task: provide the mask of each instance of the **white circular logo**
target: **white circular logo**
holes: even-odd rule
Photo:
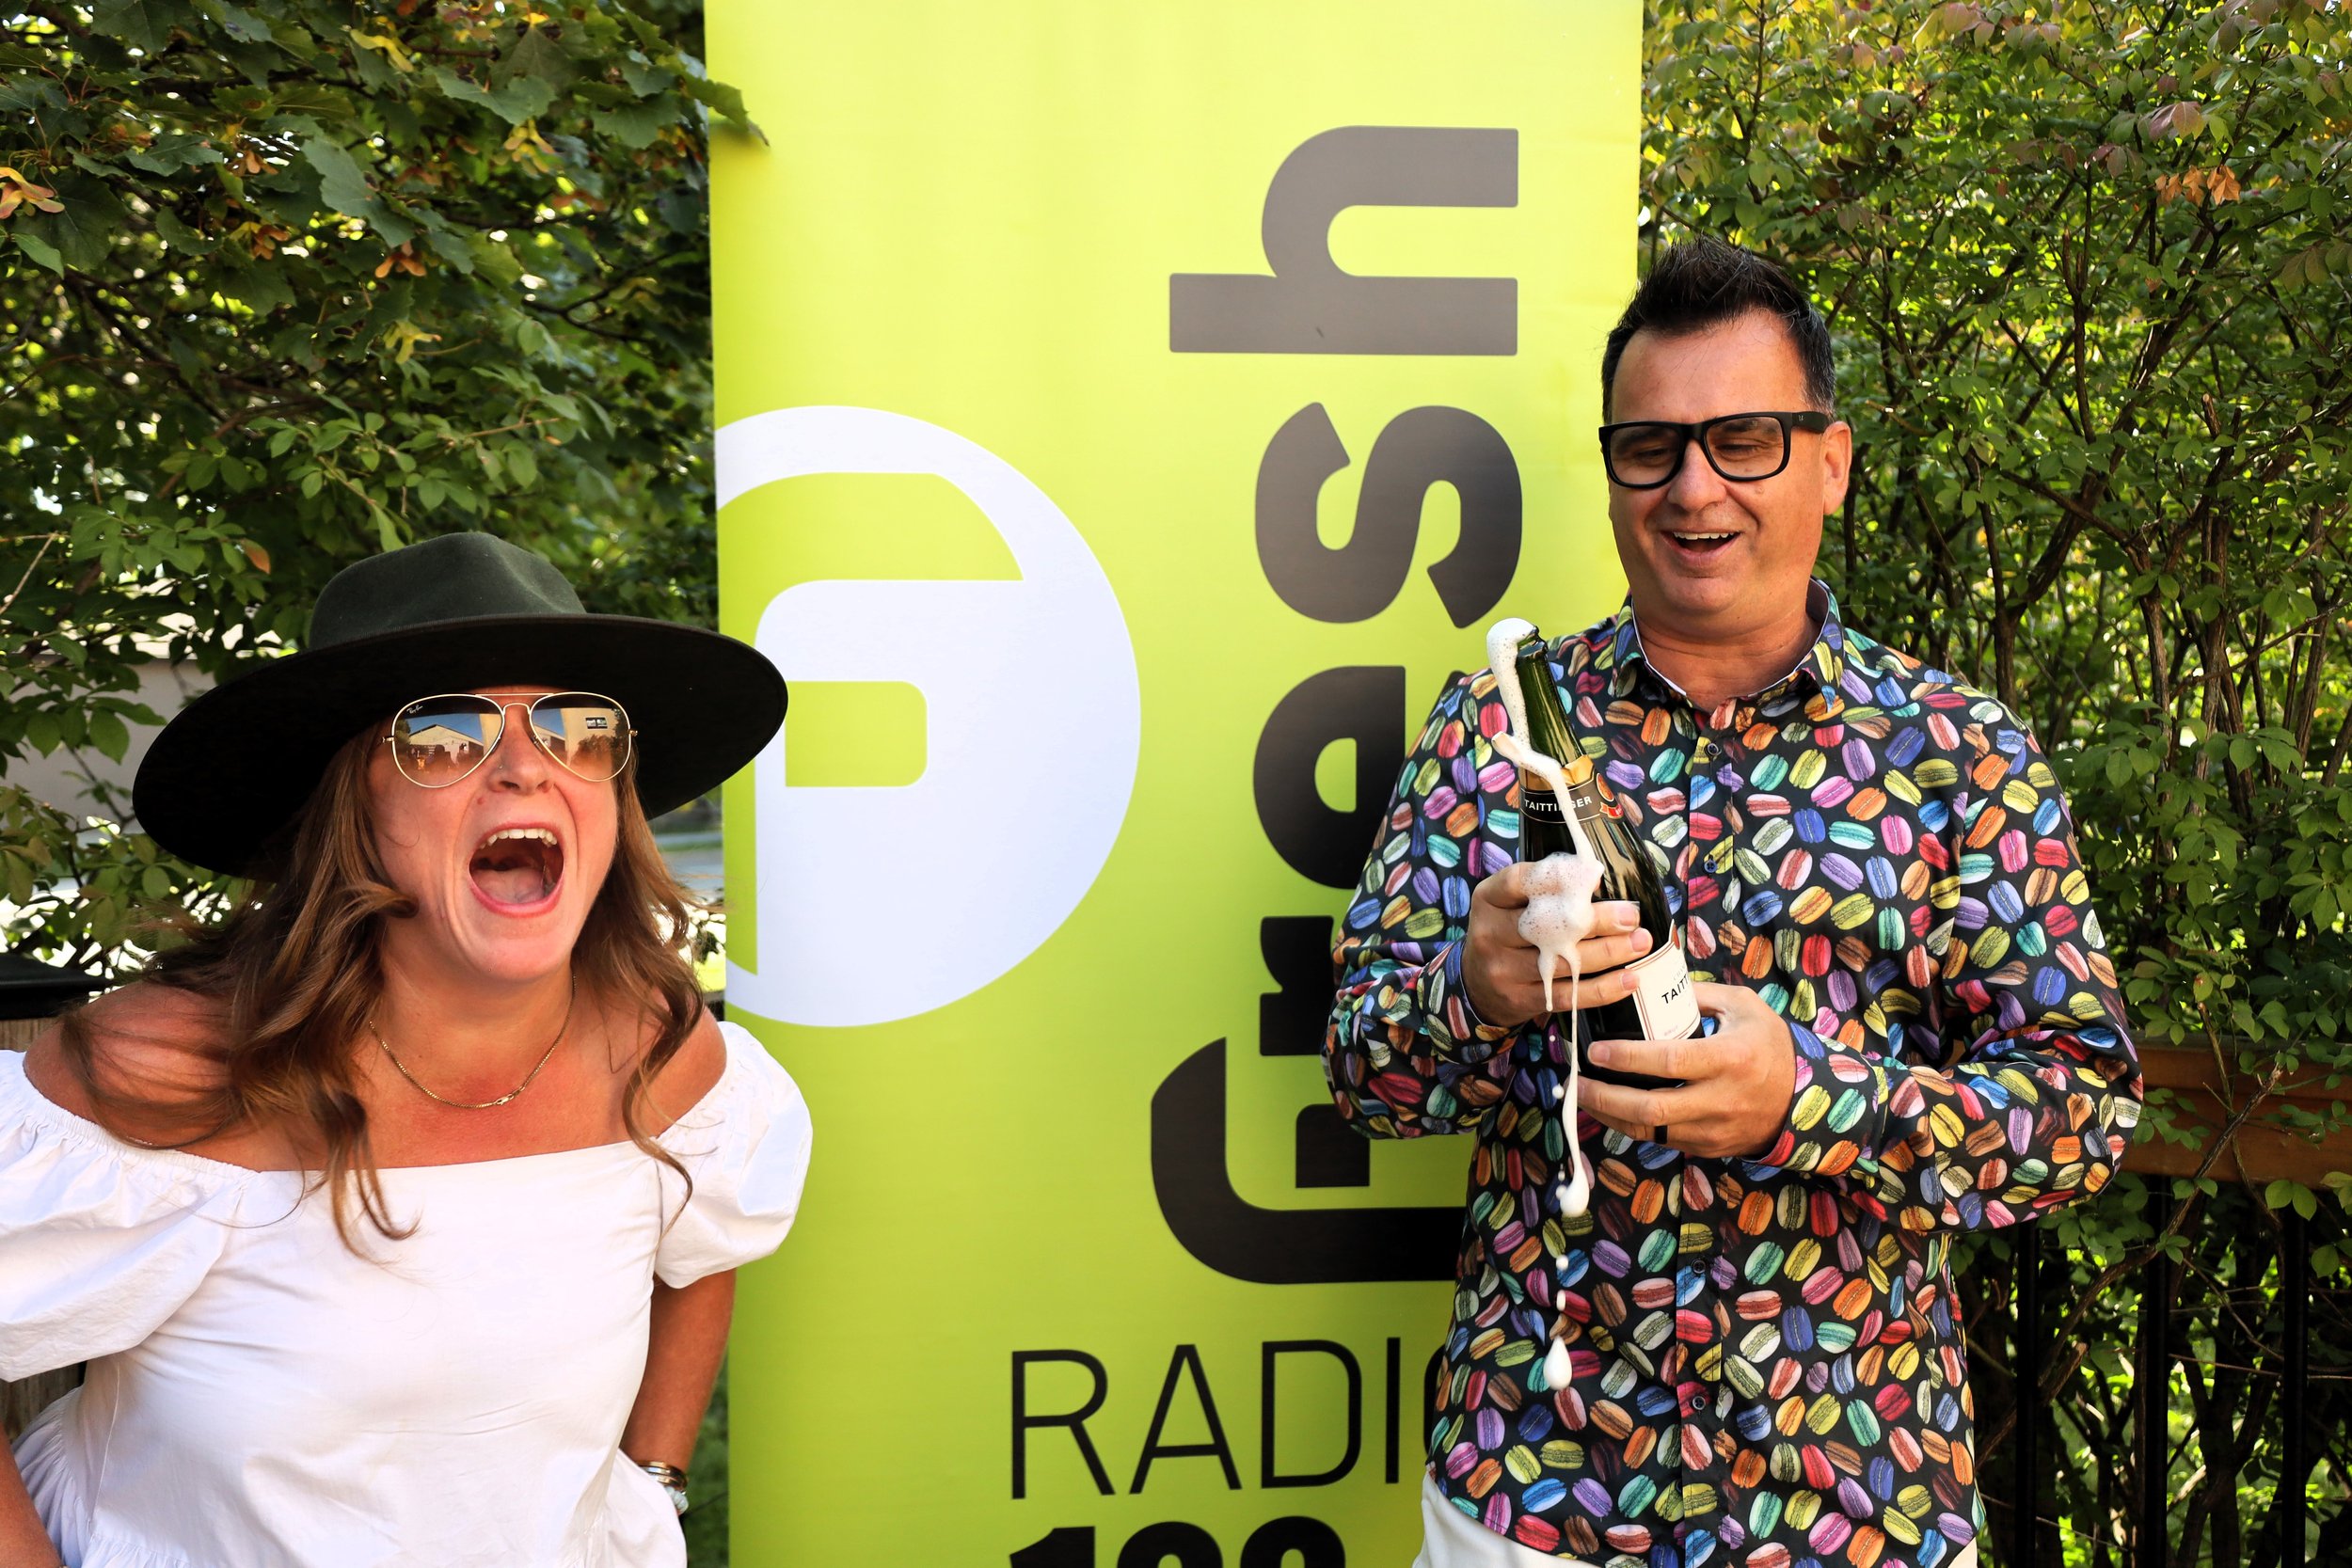
[[[790,682],[903,682],[923,693],[928,717],[925,772],[899,787],[788,787],[785,763],[789,725],[754,763],[756,947],[749,966],[728,963],[727,993],[754,1014],[804,1025],[849,1026],[901,1020],[947,1005],[988,986],[1038,949],[1077,906],[1107,860],[1133,792],[1140,738],[1139,689],[1131,640],[1108,580],[1074,526],[1040,488],[1001,458],[951,431],[901,414],[844,405],[766,411],[723,426],[715,444],[719,505],[774,481],[820,473],[937,475],[966,495],[1004,538],[1020,574],[1012,581],[829,580],[802,583],[778,594],[761,613],[755,642]]]

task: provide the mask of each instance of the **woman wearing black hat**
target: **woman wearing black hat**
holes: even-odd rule
[[[735,1266],[774,1249],[794,1216],[807,1163],[810,1121],[793,1083],[744,1031],[710,1021],[675,942],[685,915],[645,824],[747,763],[782,722],[785,686],[755,650],[692,627],[586,613],[550,565],[478,533],[437,539],[350,567],[321,594],[306,650],[199,697],[157,737],[134,789],[142,825],[175,853],[256,878],[254,893],[219,927],[161,955],[145,979],[67,1019],[24,1060],[0,1052],[0,1378],[87,1360],[86,1384],[37,1418],[0,1470],[0,1568],[624,1567],[682,1563],[683,1469],[723,1346]]]

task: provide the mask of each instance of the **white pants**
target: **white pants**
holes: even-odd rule
[[[1425,1473],[1422,1493],[1424,1542],[1412,1568],[1593,1568],[1580,1560],[1542,1553],[1489,1530],[1449,1503],[1433,1478]],[[1973,1542],[1947,1560],[1938,1568],[1977,1568],[1978,1552]]]
[[[1594,1568],[1579,1560],[1542,1553],[1486,1528],[1450,1503],[1431,1475],[1425,1472],[1421,1495],[1425,1540],[1412,1568]]]

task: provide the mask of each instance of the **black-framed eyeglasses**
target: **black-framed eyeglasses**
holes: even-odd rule
[[[383,741],[391,746],[395,765],[405,777],[423,788],[444,788],[470,775],[496,750],[503,732],[508,708],[525,709],[530,737],[546,755],[588,783],[602,783],[616,778],[631,758],[635,732],[622,705],[600,694],[571,691],[533,696],[518,693],[446,693],[417,699],[399,709]]]
[[[1645,490],[1665,486],[1678,474],[1692,440],[1696,441],[1711,467],[1727,482],[1754,482],[1771,478],[1785,470],[1791,455],[1791,429],[1821,434],[1833,423],[1831,415],[1817,410],[1751,412],[1727,415],[1694,423],[1651,420],[1606,424],[1597,428],[1604,464],[1612,482],[1627,489]]]

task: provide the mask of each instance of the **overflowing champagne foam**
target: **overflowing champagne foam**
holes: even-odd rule
[[[1529,866],[1524,882],[1530,901],[1518,921],[1518,934],[1537,949],[1547,1013],[1558,1011],[1553,982],[1564,966],[1569,973],[1569,1013],[1578,1010],[1581,978],[1578,943],[1590,935],[1594,922],[1592,899],[1602,871],[1597,861],[1583,855],[1555,854]]]
[[[1523,884],[1529,900],[1517,924],[1520,937],[1536,948],[1548,1013],[1555,1012],[1554,979],[1564,965],[1569,975],[1569,1033],[1566,1083],[1554,1090],[1562,1101],[1560,1113],[1570,1177],[1556,1192],[1562,1214],[1580,1217],[1589,1211],[1592,1181],[1577,1132],[1580,1064],[1573,1033],[1581,1000],[1580,942],[1591,933],[1594,921],[1592,897],[1603,872],[1570,805],[1571,790],[1560,762],[1530,745],[1525,699],[1518,681],[1517,657],[1519,644],[1534,628],[1527,621],[1512,618],[1495,623],[1486,635],[1488,660],[1510,721],[1509,731],[1493,737],[1494,751],[1519,769],[1541,780],[1561,805],[1576,853],[1552,855],[1529,866]],[[1542,1366],[1547,1389],[1565,1388],[1573,1373],[1565,1340],[1565,1288],[1555,1297],[1555,1328]]]
[[[1524,696],[1518,678],[1517,654],[1519,644],[1536,629],[1531,623],[1519,618],[1507,618],[1494,624],[1487,631],[1486,644],[1490,671],[1494,675],[1508,716],[1510,736],[1523,744],[1529,733]]]

